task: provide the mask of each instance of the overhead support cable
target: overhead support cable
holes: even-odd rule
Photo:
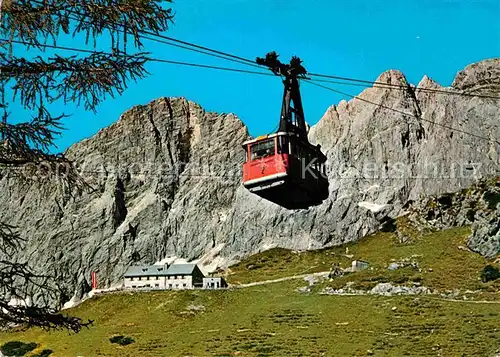
[[[327,78],[345,81],[351,85],[356,85],[357,82],[359,87],[360,86],[393,89],[402,90],[407,90],[407,85],[400,84],[402,85],[381,82],[379,81],[371,81],[363,80],[352,78],[312,73],[308,73],[308,76],[313,77]],[[448,89],[426,88],[421,88],[417,87],[414,88],[415,92],[424,92],[437,93],[451,95],[482,98],[489,99],[495,99],[500,100],[500,96],[491,95],[487,94],[478,94],[463,92],[459,92],[455,90]],[[341,84],[338,82],[331,82],[327,80],[322,80],[314,79],[316,82],[320,81],[338,84]],[[500,86],[500,83],[497,84]]]
[[[179,48],[188,50],[194,52],[199,53],[218,58],[226,60],[229,60],[233,62],[251,66],[253,67],[262,69],[263,67],[255,63],[251,63],[235,59],[233,59],[214,53],[208,52],[194,48],[174,43],[168,42],[165,40],[163,40],[147,36],[140,36],[144,39],[155,42],[160,43]]]
[[[248,70],[217,66],[201,64],[186,62],[170,60],[154,58],[147,58],[147,61],[154,62],[170,64],[186,66],[204,68],[225,71],[235,72],[268,76],[275,76],[271,73],[260,72]],[[56,49],[83,53],[94,54],[99,53],[108,54],[112,54],[110,53],[94,50],[83,49],[71,47],[54,45],[44,44],[37,44],[37,46],[44,48]],[[31,44],[23,41],[13,40],[10,42],[18,44],[29,45]],[[4,39],[0,39],[0,42],[4,41]],[[124,55],[127,56],[133,56],[131,55]]]
[[[444,124],[438,123],[434,121],[423,118],[413,114],[409,113],[374,102],[342,91],[337,90],[333,88],[316,83],[314,81],[306,79],[302,79],[307,83],[336,93],[374,105],[378,107],[393,111],[408,117],[416,118],[416,119],[436,125],[452,131],[475,137],[479,139],[500,144],[499,140],[493,138],[489,138],[479,135],[472,133]]]
[[[200,45],[190,42],[181,40],[146,30],[139,30],[140,38],[164,44],[171,46],[185,49],[191,51],[200,53],[230,61],[251,66],[258,68],[263,68],[254,61],[246,58]],[[109,22],[124,28],[121,30],[117,29],[115,30],[122,32],[126,37],[126,25],[114,22]],[[42,6],[46,5],[43,1],[37,0],[32,0],[32,2]],[[69,13],[81,16],[82,14],[74,10],[65,10]],[[80,19],[69,16],[69,19],[77,21],[82,21]],[[88,21],[83,21],[86,23],[91,23]]]
[[[357,96],[347,93],[314,82],[318,80],[302,79],[302,81],[354,99],[360,100],[376,106],[397,112],[408,117],[413,117],[418,119],[447,129],[453,131],[468,135],[491,142],[491,141],[500,144],[498,140],[488,138],[453,127],[443,124],[437,123],[433,121],[383,105],[379,103],[373,102]],[[147,58],[147,61],[192,67],[209,69],[233,72],[266,76],[275,76],[275,74],[248,70],[224,67],[186,62],[154,58]],[[53,45],[45,44],[38,44],[37,46],[44,48],[48,48],[92,54],[100,53],[105,54],[112,54],[100,51]],[[4,42],[3,45],[9,42],[26,45],[33,45],[24,41],[0,39],[0,42]],[[126,56],[133,56],[131,55],[123,54]]]

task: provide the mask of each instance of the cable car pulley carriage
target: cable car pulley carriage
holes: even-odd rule
[[[276,75],[284,78],[284,94],[279,128],[276,133],[259,137],[242,144],[246,154],[246,160],[243,166],[243,184],[247,189],[263,198],[273,202],[288,209],[303,209],[321,204],[328,196],[328,182],[325,171],[326,157],[321,151],[319,145],[315,146],[308,141],[307,132],[299,85],[299,78],[306,78],[306,71],[298,57],[292,57],[290,64],[283,64],[278,60],[278,56],[275,52],[271,52],[263,59],[257,57],[257,63],[268,67]]]

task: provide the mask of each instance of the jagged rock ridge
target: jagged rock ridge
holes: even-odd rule
[[[70,195],[60,190],[57,183],[44,184],[16,179],[5,174],[0,177],[0,219],[19,226],[29,244],[22,257],[29,257],[42,270],[59,272],[66,283],[70,294],[75,288],[78,295],[87,290],[91,271],[97,271],[102,287],[117,282],[128,265],[138,262],[152,263],[168,256],[177,256],[190,260],[202,258],[202,263],[226,264],[255,252],[276,246],[298,249],[313,249],[355,240],[376,230],[387,216],[397,216],[407,202],[431,195],[458,190],[469,185],[479,177],[496,175],[499,167],[499,146],[497,142],[451,131],[442,126],[449,126],[487,138],[500,138],[498,100],[417,91],[417,101],[403,92],[371,87],[360,94],[360,98],[422,117],[414,118],[355,99],[329,108],[318,124],[311,129],[310,140],[323,146],[329,161],[330,197],[321,206],[301,211],[288,211],[250,194],[240,184],[240,169],[244,158],[240,144],[249,137],[245,126],[232,114],[207,113],[199,106],[182,98],[162,98],[143,106],[138,106],[123,114],[119,121],[90,138],[71,147],[68,152],[95,191]],[[468,67],[457,75],[454,87],[481,94],[487,87],[490,92],[500,70],[500,60],[490,60]],[[404,75],[396,71],[387,71],[376,81],[400,85]],[[442,88],[426,76],[417,88]]]

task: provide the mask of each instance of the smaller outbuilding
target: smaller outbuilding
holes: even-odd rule
[[[228,286],[227,282],[221,277],[206,277],[204,278],[203,279],[203,288],[206,289],[216,289],[227,288]]]
[[[369,263],[365,261],[359,260],[354,260],[353,262],[352,260],[351,271],[354,272],[355,272],[363,270],[368,268],[369,267]]]

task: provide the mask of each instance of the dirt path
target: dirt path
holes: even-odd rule
[[[500,300],[492,300],[494,301],[488,300],[467,300],[451,299],[436,297],[429,297],[430,299],[442,301],[452,302],[459,303],[463,303],[468,304],[466,303],[473,304],[500,304]]]
[[[269,284],[281,282],[290,280],[301,279],[308,277],[321,277],[328,276],[329,272],[330,271],[325,271],[327,272],[323,272],[304,274],[291,276],[272,280],[268,280],[255,282],[244,284],[230,285],[231,288],[244,288],[256,286]]]

